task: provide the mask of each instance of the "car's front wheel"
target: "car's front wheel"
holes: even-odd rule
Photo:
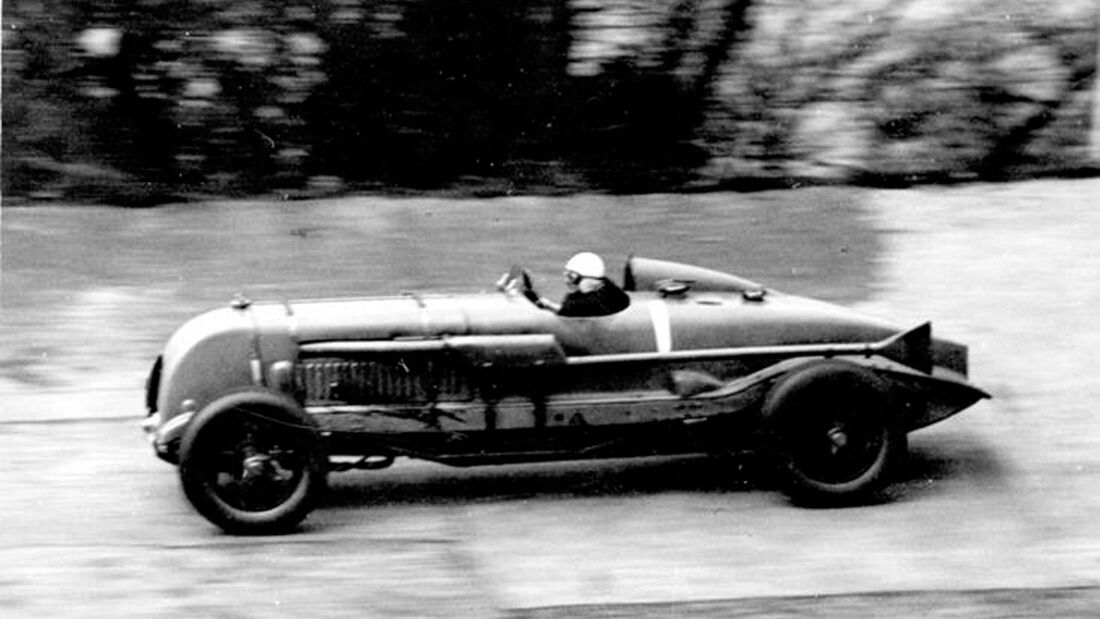
[[[840,361],[827,361],[811,365],[787,376],[774,387],[764,404],[764,416],[774,457],[780,469],[787,493],[799,504],[845,504],[866,501],[885,486],[891,473],[906,451],[906,440],[890,398],[880,378],[866,368]]]
[[[190,422],[181,442],[179,473],[185,495],[201,514],[227,532],[238,534],[263,534],[287,532],[294,529],[314,507],[326,484],[327,463],[315,425],[293,400],[279,393],[257,390],[251,390],[224,396],[207,406]]]

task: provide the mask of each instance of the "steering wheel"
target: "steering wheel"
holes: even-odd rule
[[[521,294],[534,302],[539,296],[534,292],[532,281],[529,272],[524,268],[518,264],[512,266],[510,270],[503,275],[496,283],[497,289],[502,292],[517,292]]]

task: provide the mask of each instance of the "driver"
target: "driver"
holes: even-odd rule
[[[604,261],[598,255],[590,252],[582,252],[573,256],[565,265],[564,277],[569,290],[559,305],[539,296],[528,288],[526,295],[539,307],[557,312],[560,316],[573,317],[588,317],[609,315],[624,310],[631,302],[626,293],[606,277]]]

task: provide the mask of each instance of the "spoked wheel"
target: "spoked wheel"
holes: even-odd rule
[[[313,508],[325,485],[326,461],[315,427],[294,401],[278,393],[262,391],[249,391],[226,396],[207,406],[190,423],[181,443],[179,472],[185,495],[202,515],[227,532],[241,534],[286,533],[297,526]]]
[[[795,501],[806,504],[855,503],[866,500],[885,486],[894,464],[905,452],[905,434],[900,431],[896,414],[879,378],[864,368],[844,362],[831,361],[816,364],[788,376],[775,387],[765,403],[764,412],[776,460],[782,472],[788,493]]]

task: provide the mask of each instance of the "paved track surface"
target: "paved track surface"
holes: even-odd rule
[[[696,197],[673,209],[674,197],[593,198],[587,211],[536,201],[477,203],[360,201],[292,206],[261,222],[262,205],[217,205],[145,211],[4,210],[3,354],[0,358],[0,449],[8,464],[0,477],[0,562],[0,614],[7,616],[701,617],[738,616],[1091,616],[1100,605],[1100,432],[1097,428],[1100,267],[1098,181],[1071,181],[899,191],[809,191],[758,195]],[[173,468],[152,459],[136,427],[144,366],[171,325],[252,280],[260,294],[285,285],[292,295],[323,283],[337,293],[377,275],[412,288],[453,287],[463,269],[488,283],[503,262],[525,255],[549,281],[562,255],[579,246],[626,253],[636,241],[648,255],[748,265],[739,272],[790,290],[852,303],[905,325],[931,318],[938,333],[970,343],[973,379],[996,398],[911,437],[911,466],[884,504],[839,510],[795,509],[753,472],[750,462],[682,458],[461,469],[406,462],[386,471],[335,476],[331,495],[297,535],[268,538],[225,537],[193,513],[180,493]],[[471,221],[486,222],[492,237],[475,251],[445,247],[448,230],[461,237]],[[227,211],[241,219],[211,239],[190,235],[204,221],[196,212],[224,224]],[[332,251],[363,247],[371,267],[339,267]],[[78,245],[76,259],[50,243],[86,237],[90,231],[111,250]],[[317,271],[279,281],[293,260],[318,260]],[[234,234],[241,247],[232,272],[210,255],[224,255]],[[416,248],[435,244],[451,258],[438,267]],[[156,248],[193,257],[181,267],[160,262]],[[583,225],[631,214],[631,225]],[[306,228],[321,207],[331,214],[320,228]],[[307,242],[312,235],[325,240],[323,252]],[[384,261],[395,250],[409,260]]]

